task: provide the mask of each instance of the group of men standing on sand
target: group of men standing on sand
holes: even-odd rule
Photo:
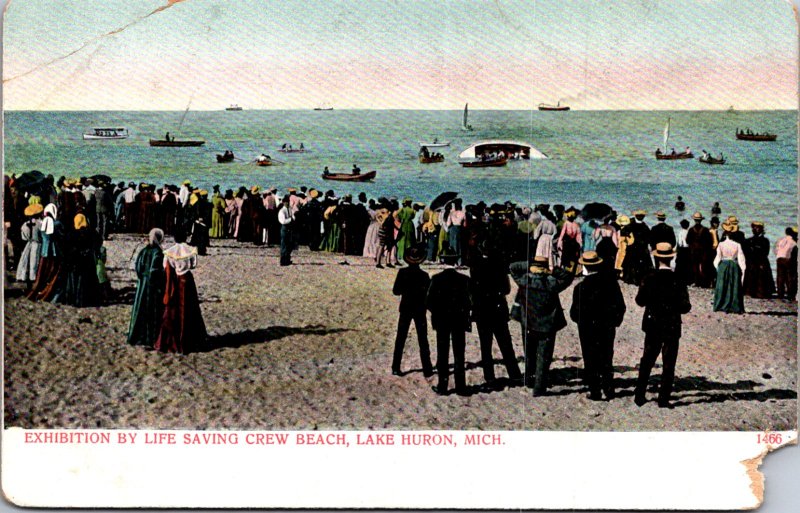
[[[431,277],[419,265],[425,258],[424,248],[413,246],[403,258],[409,266],[399,269],[392,292],[400,296],[399,319],[391,369],[394,375],[402,375],[401,362],[410,324],[414,322],[419,342],[422,371],[427,378],[434,375],[427,335],[427,311],[431,312],[431,324],[436,334],[438,382],[432,388],[439,395],[448,395],[450,348],[453,353],[455,393],[470,396],[471,390],[466,383],[465,355],[466,335],[475,321],[480,342],[481,362],[485,383],[481,388],[487,391],[504,389],[505,383],[495,377],[492,353],[493,341],[497,342],[511,386],[522,385],[531,388],[534,396],[545,395],[550,384],[549,371],[553,356],[556,333],[568,325],[559,296],[573,281],[575,272],[560,267],[550,268],[550,259],[538,255],[531,260],[507,264],[489,240],[479,243],[479,257],[470,263],[468,276],[457,271],[458,254],[447,248],[440,257],[445,269]],[[613,378],[613,358],[616,330],[622,323],[626,308],[616,274],[596,251],[586,251],[578,258],[584,276],[574,288],[569,317],[577,324],[584,364],[584,380],[591,400],[613,399],[616,395]],[[644,277],[636,296],[636,303],[645,309],[642,327],[645,337],[634,401],[639,406],[645,404],[649,377],[658,355],[662,353],[663,369],[657,402],[659,406],[669,408],[681,330],[681,316],[691,310],[687,287],[674,273],[671,263],[676,254],[672,245],[660,242],[651,253],[658,269]],[[520,322],[524,344],[524,371],[520,370],[512,344],[509,326],[509,318]],[[509,273],[519,288],[510,312],[506,298],[511,291]]]

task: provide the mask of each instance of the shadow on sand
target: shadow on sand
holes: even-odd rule
[[[252,330],[246,330],[234,333],[228,333],[216,335],[209,335],[206,342],[206,347],[198,352],[207,352],[223,348],[237,348],[245,345],[269,342],[290,336],[297,335],[325,335],[349,331],[349,329],[341,328],[328,328],[318,325],[313,326],[297,327],[276,326]]]

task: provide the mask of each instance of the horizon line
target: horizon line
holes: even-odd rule
[[[563,112],[694,112],[751,112],[778,111],[800,111],[800,105],[796,108],[765,108],[743,109],[676,109],[664,108],[642,109],[615,109],[611,108],[579,109],[572,108],[568,111]],[[232,112],[255,111],[309,111],[328,112],[337,110],[342,111],[416,111],[425,112],[429,111],[458,112],[464,109],[442,109],[432,108],[428,109],[408,108],[340,108],[320,111],[314,108],[245,108],[235,111],[228,111],[225,107],[215,109],[190,109],[195,112]],[[2,112],[139,112],[183,112],[187,109],[2,109]],[[517,111],[522,112],[539,111],[538,107],[534,108],[472,108],[471,111]],[[564,115],[562,112],[555,115]]]

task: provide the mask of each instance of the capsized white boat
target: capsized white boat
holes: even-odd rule
[[[108,128],[104,127],[96,127],[91,129],[91,132],[83,134],[83,140],[114,140],[125,139],[129,137],[128,129],[120,127],[115,128],[113,127]]]
[[[459,154],[459,161],[467,161],[478,160],[488,156],[493,153],[496,154],[502,151],[508,159],[547,159],[547,155],[543,153],[529,144],[524,142],[508,140],[487,140],[474,143]]]
[[[425,142],[419,141],[419,144],[420,148],[423,147],[431,148],[444,147],[450,146],[450,141],[446,141],[440,142],[438,140],[434,140],[434,142]]]

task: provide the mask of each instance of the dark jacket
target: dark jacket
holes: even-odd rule
[[[580,283],[575,286],[573,293],[573,300],[570,312],[571,319],[584,329],[606,329],[618,327],[622,322],[626,309],[624,301],[616,276],[612,273],[600,272],[586,276]]]
[[[432,277],[425,303],[427,309],[431,311],[431,322],[434,330],[453,328],[467,331],[470,327],[470,315],[471,301],[469,293],[469,278],[465,275],[458,273],[454,268],[446,269]]]
[[[399,308],[399,312],[416,312],[420,310],[424,311],[426,296],[431,281],[428,273],[424,271],[417,265],[413,265],[408,267],[399,269],[393,288],[393,294],[401,296]]]
[[[676,236],[672,227],[664,223],[658,223],[650,229],[649,244],[651,249],[655,249],[657,243],[668,242],[672,247],[676,247]]]
[[[508,319],[508,306],[506,298],[511,289],[506,267],[500,259],[493,258],[489,259],[478,256],[473,260],[470,272],[470,291],[473,307],[473,319],[479,321],[485,318],[490,319],[501,317]]]
[[[676,337],[681,337],[681,315],[689,312],[691,308],[687,287],[678,278],[672,270],[659,269],[645,278],[640,286],[635,300],[638,305],[645,308],[642,324],[643,332],[656,332],[665,336]]]
[[[566,321],[560,301],[559,293],[567,288],[575,276],[569,271],[559,268],[554,269],[552,273],[529,273],[527,262],[516,262],[510,265],[511,273],[520,290],[517,296],[517,301],[521,306],[524,326],[527,331],[534,331],[544,333],[552,333],[562,329],[566,326]]]

